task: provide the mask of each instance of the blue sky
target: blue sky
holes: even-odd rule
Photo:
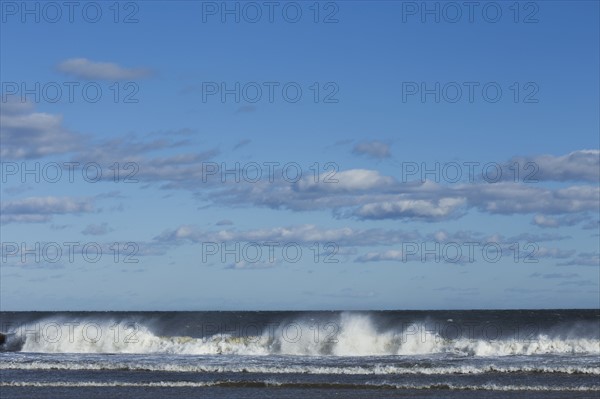
[[[120,2],[118,11],[108,3],[77,1],[71,16],[66,6],[3,1],[0,39],[2,200],[0,309],[5,310],[64,310],[396,309],[529,308],[597,307],[599,302],[600,110],[599,3],[594,1],[482,2],[470,11],[462,2],[275,2],[271,11],[265,2]],[[239,170],[239,181],[224,169]],[[116,162],[120,181],[114,182]]]

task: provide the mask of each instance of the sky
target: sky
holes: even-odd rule
[[[374,1],[272,2],[149,1],[129,2],[1,2],[0,36],[0,156],[1,160],[0,219],[0,310],[212,310],[598,308],[600,304],[600,160],[599,3],[595,1],[451,2]]]

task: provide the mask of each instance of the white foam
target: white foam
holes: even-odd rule
[[[62,334],[43,337],[39,334],[22,334],[15,338],[23,341],[21,352],[50,353],[100,353],[210,355],[225,354],[259,356],[269,355],[350,356],[422,355],[441,354],[451,354],[461,356],[491,357],[517,355],[571,354],[576,355],[600,355],[600,339],[551,337],[543,334],[528,340],[507,339],[497,340],[472,339],[462,338],[454,340],[445,339],[434,333],[424,335],[416,332],[425,331],[425,325],[417,323],[408,326],[402,331],[379,331],[367,315],[342,314],[339,323],[333,324],[329,335],[315,329],[308,322],[298,321],[259,336],[235,337],[224,334],[203,338],[181,337],[166,337],[155,335],[149,328],[142,326],[131,336],[115,335],[114,322],[96,323],[94,328],[89,328],[89,324],[81,322]]]
[[[185,381],[167,382],[120,382],[116,381],[112,382],[98,382],[94,381],[80,382],[25,382],[20,381],[16,382],[0,382],[0,387],[40,387],[44,388],[49,387],[208,387],[217,385],[219,383],[213,382],[189,382]]]
[[[204,365],[176,364],[165,362],[158,364],[127,362],[72,362],[38,361],[28,362],[6,361],[0,364],[0,370],[119,370],[165,372],[231,373],[282,374],[350,375],[418,375],[482,374],[487,373],[510,373],[533,372],[600,375],[600,367],[588,366],[533,366],[529,365],[517,366],[498,366],[491,364],[479,366],[472,365],[439,367],[399,366],[386,365],[337,367],[313,365],[307,366],[289,366],[247,365],[243,366],[229,365]]]

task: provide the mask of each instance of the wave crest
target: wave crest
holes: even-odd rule
[[[294,320],[289,323],[266,329],[254,335],[215,334],[205,337],[173,336],[162,336],[153,332],[151,325],[133,324],[128,327],[113,320],[93,323],[88,320],[47,320],[42,330],[26,326],[8,337],[4,350],[44,353],[118,353],[139,354],[162,353],[166,354],[205,355],[229,354],[238,355],[363,356],[416,355],[449,354],[459,356],[477,356],[482,357],[520,355],[565,354],[600,355],[600,339],[587,337],[573,338],[538,334],[527,339],[505,338],[496,340],[461,336],[456,339],[445,337],[438,331],[430,331],[426,322],[408,324],[399,329],[380,330],[368,315],[342,313],[339,322],[317,328],[308,320]]]

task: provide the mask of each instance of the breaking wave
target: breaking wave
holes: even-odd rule
[[[539,366],[525,365],[501,366],[492,364],[480,365],[445,366],[429,367],[414,365],[383,365],[379,364],[371,366],[348,366],[344,367],[315,365],[230,365],[181,364],[167,361],[160,364],[139,362],[92,362],[86,361],[74,362],[41,361],[6,361],[0,364],[0,370],[45,370],[128,371],[216,373],[291,374],[338,375],[452,375],[456,374],[467,375],[473,375],[491,373],[507,374],[518,373],[549,373],[595,375],[600,375],[600,367],[587,365],[569,365]]]
[[[7,341],[3,346],[3,350],[42,353],[114,353],[137,354],[210,355],[224,354],[256,356],[269,355],[320,356],[373,356],[449,354],[458,356],[483,357],[521,355],[519,356],[553,354],[600,355],[600,339],[596,336],[585,336],[545,333],[530,334],[525,337],[506,336],[496,339],[473,336],[464,332],[449,337],[446,329],[433,329],[425,322],[404,324],[399,328],[379,328],[370,316],[362,314],[342,313],[337,323],[329,323],[316,328],[309,321],[298,319],[267,328],[252,328],[253,334],[218,333],[201,337],[160,335],[152,322],[137,323],[127,326],[121,321],[80,319],[50,318],[20,327],[7,336]]]

